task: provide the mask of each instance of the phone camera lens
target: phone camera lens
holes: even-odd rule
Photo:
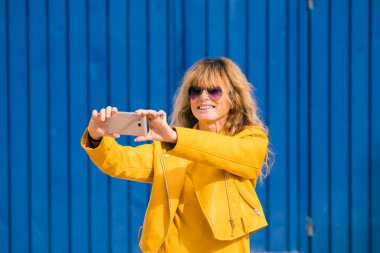
[[[138,127],[141,127],[142,126],[141,123],[138,123]]]

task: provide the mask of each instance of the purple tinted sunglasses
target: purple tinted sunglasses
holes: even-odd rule
[[[213,88],[208,88],[206,89],[209,97],[213,100],[217,100],[220,99],[223,93],[222,89],[219,87],[211,87]],[[188,93],[191,99],[193,100],[199,97],[202,93],[204,89],[198,86],[190,86]]]

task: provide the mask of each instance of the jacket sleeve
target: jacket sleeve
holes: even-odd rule
[[[210,166],[219,168],[238,176],[249,179],[256,179],[260,172],[265,157],[267,152],[268,139],[265,133],[258,127],[251,127],[244,130],[240,133],[233,137],[205,131],[179,127],[174,127],[178,137],[176,145],[168,152],[181,157],[195,162],[199,162]]]
[[[147,182],[151,183],[153,179],[153,149],[152,144],[146,144],[135,147],[119,145],[113,138],[107,137],[103,137],[98,147],[94,148],[90,148],[88,137],[88,130],[86,130],[81,139],[81,145],[95,165],[106,174],[113,177],[125,179],[142,182]]]

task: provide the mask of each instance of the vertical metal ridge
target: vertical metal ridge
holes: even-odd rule
[[[249,0],[245,0],[245,58],[244,56],[245,68],[246,76],[249,77],[248,72],[249,74],[249,9],[250,5],[249,4]]]
[[[87,115],[90,115],[91,109],[90,107],[91,103],[91,88],[90,69],[89,65],[90,59],[90,43],[89,30],[90,22],[89,1],[91,0],[86,0],[85,4],[86,6],[86,43],[86,77],[87,109]],[[92,212],[91,205],[92,207],[91,190],[92,185],[91,176],[92,173],[91,168],[91,162],[89,158],[87,158],[87,172],[88,170],[87,179],[87,189],[88,217],[87,221],[88,227],[88,240],[87,244],[88,246],[89,252],[92,252],[92,216]]]
[[[25,45],[26,43],[26,84],[27,102],[26,100],[27,108],[27,144],[26,142],[27,150],[27,188],[28,190],[27,197],[28,215],[27,213],[28,219],[27,229],[28,231],[28,243],[27,241],[28,248],[28,252],[32,252],[32,224],[31,220],[32,216],[31,211],[32,210],[31,205],[31,199],[32,199],[31,195],[32,190],[31,185],[31,120],[30,113],[31,115],[30,107],[31,109],[30,88],[30,29],[29,31],[30,26],[29,21],[30,17],[29,8],[29,0],[25,0],[25,13],[26,19],[25,17],[26,40]]]
[[[250,82],[249,79],[252,79],[250,71],[250,62],[249,58],[250,52],[250,46],[249,48],[250,42],[250,38],[249,34],[250,22],[249,13],[250,7],[249,0],[248,0],[244,3],[246,3],[245,16],[245,21],[246,25],[245,27],[246,39],[245,50],[246,52],[245,57],[246,75],[248,80],[251,84],[254,82]]]
[[[205,9],[204,13],[205,17],[205,57],[209,57],[209,0],[205,0]]]
[[[147,94],[147,108],[157,110],[163,108],[152,108],[151,99],[151,93],[150,91],[152,86],[151,81],[151,61],[152,63],[151,56],[151,48],[150,50],[151,42],[151,36],[150,31],[151,33],[150,18],[150,12],[151,8],[149,0],[146,0],[146,45],[147,43],[146,51],[147,49],[146,58],[147,63],[146,66],[147,66],[146,70]],[[145,188],[146,188],[146,196],[147,202],[149,201],[150,191],[150,186],[148,183]]]
[[[371,184],[373,164],[372,163],[372,105],[372,49],[372,0],[369,0],[368,26],[369,31],[368,36],[368,44],[369,42],[368,49],[368,120],[369,118],[368,127],[368,136],[369,134],[368,143],[368,183],[369,204],[368,211],[369,222],[368,227],[368,241],[369,251],[372,252],[373,237],[372,228],[372,214],[373,216],[372,209],[372,184]]]
[[[6,89],[7,97],[6,95],[7,102],[6,100],[7,108],[7,113],[6,115],[7,121],[6,125],[8,134],[7,143],[7,147],[8,153],[7,151],[8,169],[7,167],[8,173],[7,172],[8,182],[8,187],[7,191],[8,195],[8,208],[7,213],[8,221],[8,249],[11,253],[12,245],[12,205],[12,193],[11,188],[12,184],[11,177],[12,166],[11,161],[11,137],[12,132],[10,124],[10,109],[9,111],[10,105],[10,72],[9,65],[10,67],[9,44],[9,0],[5,0],[5,27],[6,39],[5,43],[6,51]]]
[[[151,71],[151,65],[150,67],[151,61],[151,54],[150,45],[151,47],[150,38],[151,37],[150,34],[151,31],[150,26],[150,7],[149,0],[145,0],[146,6],[146,45],[147,43],[146,52],[147,50],[146,56],[147,68],[146,68],[147,96],[147,107],[150,108],[151,108],[151,96],[150,92],[151,86],[151,79],[150,75]]]
[[[70,253],[72,250],[72,190],[71,192],[72,187],[72,183],[71,162],[71,158],[72,158],[70,150],[71,150],[71,117],[70,118],[71,112],[71,77],[70,62],[71,58],[70,49],[71,49],[70,44],[70,22],[69,17],[70,17],[69,13],[70,1],[67,0],[65,4],[65,11],[66,33],[66,80],[67,86],[66,84],[67,96],[66,100],[67,106],[67,137],[68,135],[67,142],[67,164],[68,186],[67,190],[68,198],[68,207],[67,205],[68,213],[68,249]]]
[[[231,0],[226,0],[226,2],[225,7],[226,5],[225,11],[226,23],[225,23],[226,41],[226,47],[225,54],[226,52],[226,57],[229,57],[230,51],[229,49],[230,45],[230,40],[229,27],[230,23],[229,6],[229,1]]]
[[[171,112],[171,101],[170,97],[171,93],[171,83],[173,83],[174,78],[170,78],[172,77],[171,66],[171,55],[170,51],[171,33],[170,18],[172,14],[170,6],[170,0],[166,0],[165,2],[166,24],[165,22],[166,28],[166,78],[166,93],[167,99],[166,106],[167,112]]]
[[[296,5],[297,11],[296,24],[296,28],[297,56],[297,60],[296,67],[297,71],[296,98],[297,99],[296,106],[297,110],[296,111],[297,116],[296,117],[296,129],[297,137],[296,144],[297,142],[296,148],[297,154],[300,154],[301,141],[300,134],[300,130],[299,132],[301,122],[300,121],[300,113],[301,115],[300,108],[301,103],[300,100],[300,85],[301,79],[300,74],[301,70],[300,65],[301,56],[300,49],[300,15],[299,0]],[[296,169],[297,173],[296,177],[297,177],[296,181],[298,186],[301,186],[301,179],[300,175],[301,169],[301,165],[300,167],[301,161],[300,156],[297,156],[297,165]],[[296,237],[296,242],[297,248],[301,249],[301,237],[300,228],[298,225]],[[301,214],[301,193],[300,195],[301,190],[298,190],[296,196],[299,201],[297,201],[297,211]]]
[[[130,64],[131,60],[130,53],[130,49],[131,45],[130,40],[130,26],[131,24],[129,12],[130,12],[130,0],[127,0],[126,5],[126,24],[127,22],[126,29],[126,52],[127,56],[126,63],[126,71],[127,91],[127,95],[126,93],[127,101],[127,105],[126,103],[127,110],[130,110],[131,104],[130,100],[131,98],[130,93],[131,95],[131,88],[130,81],[131,83],[130,72]]]
[[[186,69],[186,51],[187,53],[186,46],[187,46],[186,39],[186,1],[190,1],[188,0],[183,0],[181,8],[182,16],[182,69],[181,73],[182,72]]]
[[[352,70],[352,57],[351,53],[352,47],[352,0],[349,0],[349,4],[348,27],[349,25],[348,34],[348,73],[349,77],[348,90],[348,134],[348,155],[349,159],[348,164],[348,186],[349,184],[348,193],[348,224],[349,222],[348,229],[349,253],[353,250],[351,249],[352,243],[352,208],[351,210],[352,202],[352,158],[351,160],[352,152],[352,142],[351,138],[352,132],[352,128],[351,124],[352,120],[352,74],[351,76]]]
[[[127,110],[130,110],[131,104],[130,100],[131,98],[131,88],[130,81],[131,83],[130,72],[130,61],[131,63],[130,50],[131,45],[130,42],[130,23],[131,25],[130,17],[129,12],[130,14],[130,0],[127,0],[126,3],[126,78],[127,86],[126,93],[127,91],[126,97],[127,99],[126,104]],[[127,205],[127,220],[128,230],[127,232],[129,235],[133,233],[131,233],[131,227],[130,225],[132,220],[131,213],[131,205]],[[126,201],[129,202],[131,198],[130,183],[129,181],[127,184],[127,193],[126,195],[127,197]],[[127,241],[128,249],[132,249],[132,241],[131,237],[132,236],[128,236]],[[126,143],[130,144],[130,139],[128,138]]]
[[[289,91],[290,75],[289,76],[290,69],[289,65],[290,65],[289,53],[290,47],[290,38],[289,33],[290,35],[289,20],[289,0],[285,0],[285,32],[286,30],[285,37],[286,35],[285,44],[285,93],[285,110],[287,115],[285,125],[285,156],[286,154],[285,163],[285,171],[288,171],[290,167],[290,163],[289,159],[290,155],[290,146],[289,142],[290,126],[289,118],[290,110],[290,101],[289,97],[290,93]],[[286,219],[285,224],[286,236],[285,234],[286,240],[285,245],[287,251],[291,250],[290,249],[290,221],[289,223],[290,217],[290,209],[289,200],[290,184],[285,184],[285,188],[286,194],[285,193],[286,209],[286,213],[285,215]],[[285,173],[285,182],[289,182],[289,173]]]
[[[332,101],[332,51],[331,47],[332,41],[332,13],[331,9],[332,9],[331,1],[328,1],[327,6],[328,10],[327,11],[328,20],[327,21],[328,25],[327,28],[327,37],[328,42],[327,51],[328,56],[327,71],[328,86],[327,90],[328,94],[327,95],[327,102],[328,114],[327,116],[328,120],[327,125],[328,123],[327,130],[328,137],[327,144],[327,173],[328,179],[327,186],[328,198],[327,202],[328,206],[327,207],[328,211],[327,216],[328,221],[327,222],[327,247],[330,253],[332,250],[332,199],[331,195],[332,185],[332,159],[331,154],[332,148],[332,105],[331,107]]]
[[[296,112],[296,125],[297,141],[296,150],[297,154],[300,154],[301,140],[300,132],[299,130],[301,122],[300,117],[301,112],[300,111],[300,104],[301,106],[300,97],[300,87],[301,79],[300,74],[301,70],[300,65],[301,60],[300,43],[299,44],[300,38],[300,5],[299,1],[296,1],[297,14],[296,21],[297,27],[296,25],[297,32],[296,30],[297,44],[297,64],[296,66],[297,72],[296,99],[297,97]],[[297,159],[297,169],[296,167],[297,175],[297,184],[300,188],[301,182],[301,177],[299,176],[301,171],[300,161]],[[299,226],[296,233],[297,248],[301,249],[301,235]],[[301,200],[300,202],[301,197],[300,190],[296,194],[298,200],[297,205],[297,209],[300,215],[301,213]]]
[[[47,174],[48,182],[48,251],[52,253],[52,244],[51,240],[52,236],[52,202],[51,185],[52,175],[51,171],[52,161],[51,154],[52,156],[51,148],[52,150],[51,135],[51,103],[52,105],[51,96],[51,79],[50,70],[51,66],[50,65],[51,61],[50,50],[51,50],[50,45],[50,17],[49,6],[50,8],[49,0],[46,0],[46,4],[45,8],[46,14],[46,51],[47,73],[46,71],[47,77],[47,97],[48,95],[47,104],[48,102],[47,111],[47,118],[48,126],[47,130],[48,140],[47,147],[48,145],[48,176]]]
[[[270,27],[270,18],[269,14],[270,0],[267,0],[266,2],[265,0],[266,6],[265,5],[266,11],[265,19],[266,24],[265,45],[266,45],[265,62],[266,65],[265,70],[265,79],[266,83],[265,88],[265,112],[266,110],[265,118],[266,124],[269,129],[270,123],[270,117],[269,119],[270,111],[269,94],[270,90],[269,86],[270,84],[269,80],[270,76],[270,66],[269,62],[270,56],[270,45],[269,47],[270,39],[269,33]],[[266,250],[270,250],[271,241],[270,232],[270,228],[266,230]],[[268,193],[266,204],[266,209],[269,214],[270,212],[270,196]],[[271,187],[270,181],[272,180],[267,180],[266,189],[265,189],[267,193],[270,192],[270,185]]]
[[[307,216],[312,218],[312,200],[311,202],[312,194],[311,195],[312,188],[312,180],[311,176],[312,172],[312,163],[311,159],[312,151],[312,147],[311,142],[312,138],[311,131],[312,133],[311,124],[311,100],[312,70],[312,54],[311,50],[312,44],[312,36],[311,32],[312,24],[311,10],[307,8],[307,59],[308,64],[307,69],[307,87],[308,85],[307,92],[307,109],[308,113],[307,118],[307,126],[308,130],[307,135],[307,150],[308,156],[307,160],[308,174],[307,176],[308,180],[308,189]],[[309,235],[308,240],[308,252],[312,252],[312,244],[313,242],[311,237]]]
[[[106,8],[105,8],[106,30],[106,70],[107,68],[106,75],[106,79],[107,103],[106,101],[107,106],[111,105],[111,80],[110,75],[111,77],[110,56],[110,12],[109,1],[105,1]],[[112,212],[113,212],[111,200],[112,192],[111,182],[110,177],[106,177],[106,192],[107,200],[106,200],[108,208],[107,210],[108,214],[107,219],[107,244],[108,252],[112,252]]]

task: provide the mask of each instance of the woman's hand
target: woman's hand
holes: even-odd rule
[[[111,116],[119,110],[115,107],[108,106],[107,108],[102,108],[98,113],[96,109],[92,111],[92,116],[89,123],[88,127],[88,131],[91,138],[95,140],[99,140],[104,136],[106,136],[117,138],[121,136],[118,134],[112,134],[108,132],[108,121]]]
[[[168,125],[166,113],[162,110],[158,111],[150,110],[137,110],[136,113],[141,116],[146,116],[148,121],[149,127],[149,133],[145,136],[140,136],[135,139],[136,142],[152,140],[156,140],[171,143],[176,143],[177,139],[177,133]]]

